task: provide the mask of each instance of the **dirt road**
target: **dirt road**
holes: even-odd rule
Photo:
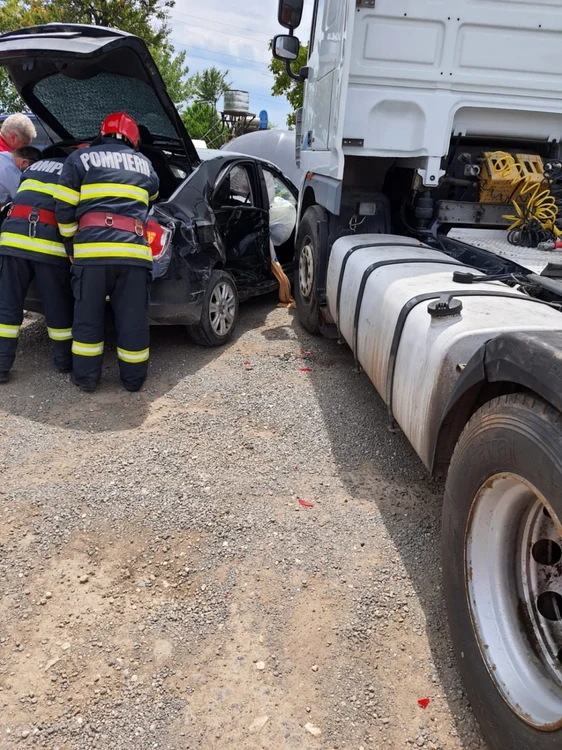
[[[270,298],[243,306],[239,335],[227,349],[208,351],[191,346],[180,329],[153,329],[150,383],[141,394],[127,394],[118,385],[113,347],[107,351],[103,387],[94,395],[81,394],[65,378],[50,371],[47,339],[40,320],[25,328],[13,381],[0,390],[0,747],[138,750],[279,749],[384,750],[413,747],[474,750],[483,746],[459,681],[448,640],[440,591],[439,548],[440,483],[432,482],[403,437],[387,433],[385,408],[364,376],[353,374],[351,354],[337,343],[304,335],[291,314]]]

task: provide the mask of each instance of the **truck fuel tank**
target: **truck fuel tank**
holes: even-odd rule
[[[327,292],[328,307],[342,337],[352,349],[356,359],[386,402],[391,420],[399,425],[427,467],[431,465],[432,449],[428,442],[429,426],[440,418],[463,367],[482,344],[502,333],[515,331],[562,331],[562,317],[558,311],[499,282],[481,281],[468,286],[453,281],[453,273],[465,267],[447,255],[410,238],[387,235],[356,235],[339,239],[332,248],[328,269]],[[475,269],[469,268],[471,273],[481,275]]]

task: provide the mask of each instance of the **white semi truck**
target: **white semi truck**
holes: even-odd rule
[[[443,579],[451,636],[466,690],[490,748],[501,750],[552,750],[562,748],[562,315],[562,253],[535,250],[540,234],[555,231],[561,192],[544,197],[544,164],[560,172],[562,129],[562,0],[279,0],[279,21],[289,32],[274,39],[274,53],[305,86],[304,108],[298,114],[296,161],[303,174],[298,215],[295,292],[300,320],[306,329],[344,339],[387,405],[390,427],[403,431],[430,472],[446,476],[442,533]],[[508,242],[506,214],[513,214],[514,184],[555,210],[548,220],[520,225]],[[293,32],[301,22],[304,2],[314,3],[308,63],[298,74],[291,69],[301,44]]]

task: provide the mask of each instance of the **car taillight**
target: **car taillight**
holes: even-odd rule
[[[172,234],[171,230],[163,227],[153,220],[148,220],[147,225],[147,238],[152,252],[153,260],[157,260],[164,255],[171,241]]]

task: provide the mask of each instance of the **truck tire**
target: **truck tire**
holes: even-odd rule
[[[554,750],[562,747],[562,539],[560,535],[562,516],[562,416],[544,401],[528,394],[514,394],[489,401],[474,415],[462,433],[453,456],[447,480],[443,513],[442,553],[444,589],[451,636],[463,682],[489,748],[496,750]]]
[[[231,274],[222,270],[214,270],[211,275],[204,298],[201,318],[200,322],[194,325],[188,326],[188,332],[195,343],[208,347],[216,347],[224,345],[231,339],[238,320],[239,310],[239,300],[235,281]]]
[[[319,206],[312,206],[306,210],[300,223],[297,237],[294,292],[299,319],[303,327],[312,334],[318,334],[320,330],[320,313],[316,290],[316,285],[320,253],[320,241],[319,222],[325,221],[325,211]]]

